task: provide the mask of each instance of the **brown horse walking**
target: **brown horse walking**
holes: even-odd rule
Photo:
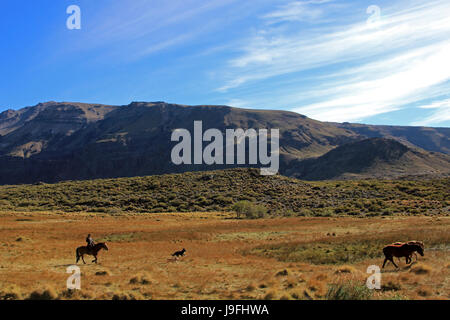
[[[387,246],[383,248],[383,252],[385,256],[385,259],[382,268],[383,268],[388,260],[392,262],[395,267],[398,268],[393,259],[393,257],[399,257],[397,258],[405,257],[407,264],[411,262],[413,253],[418,252],[422,256],[424,256],[424,246],[422,242],[418,241],[410,241],[405,243],[398,242]]]
[[[405,243],[409,244],[415,244],[419,245],[422,249],[423,252],[424,248],[424,243],[421,241],[412,240]],[[415,255],[416,261],[418,260],[417,258],[417,254],[416,252],[412,252],[410,256],[406,257],[405,256],[405,260],[406,264],[408,264],[412,262],[412,255]],[[395,242],[397,243],[393,243],[393,245],[403,245],[404,243],[402,242]],[[398,258],[399,260],[400,262],[400,258]]]
[[[97,263],[97,256],[98,252],[102,249],[108,251],[108,247],[107,247],[106,243],[97,243],[91,248],[86,247],[88,246],[82,246],[77,248],[76,251],[76,263],[78,263],[80,257],[85,265],[86,263],[83,256],[85,255],[85,254],[94,256],[95,259],[91,261]]]

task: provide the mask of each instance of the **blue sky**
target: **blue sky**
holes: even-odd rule
[[[10,108],[15,109],[47,101],[72,101],[121,105],[136,101],[163,101],[185,104],[223,104],[246,108],[291,110],[322,121],[356,122],[399,125],[450,126],[450,2],[446,0],[414,1],[266,0],[135,0],[131,1],[109,0],[1,0],[0,5],[0,32],[2,47],[0,51],[0,111]],[[81,10],[81,30],[69,30],[66,26],[68,5],[78,5]]]

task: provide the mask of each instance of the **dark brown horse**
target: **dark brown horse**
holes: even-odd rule
[[[97,256],[98,252],[102,249],[108,251],[108,247],[107,247],[106,243],[97,243],[91,248],[86,247],[88,246],[82,246],[77,248],[76,251],[76,263],[78,263],[80,257],[85,265],[86,263],[83,256],[85,255],[85,254],[94,256],[95,259],[91,261],[97,263]]]
[[[415,241],[408,241],[407,243],[411,244],[415,244],[419,245],[422,249],[423,252],[424,250],[424,243],[421,241],[417,241],[413,240]],[[413,254],[415,255],[416,259],[417,262],[417,254],[414,252]],[[410,261],[411,262],[412,260],[412,256],[411,254]]]
[[[383,268],[388,260],[392,262],[395,267],[398,268],[393,259],[395,257],[402,258],[400,257],[405,257],[407,264],[411,262],[413,253],[418,252],[422,256],[424,256],[424,246],[422,242],[418,241],[410,241],[405,243],[398,242],[389,245],[383,248],[383,252],[385,256],[385,259],[382,268]]]
[[[424,243],[421,241],[412,240],[405,243],[410,244],[415,244],[419,245],[422,249],[423,252],[424,248]],[[409,257],[405,257],[405,261],[407,265],[408,264],[412,262],[412,255],[414,254],[417,262],[417,259],[418,261],[416,252],[413,252]],[[400,242],[397,242],[393,244],[396,245],[400,245],[404,243]],[[399,260],[400,262],[400,257]]]

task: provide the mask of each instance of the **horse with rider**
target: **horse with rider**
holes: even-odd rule
[[[82,246],[77,248],[76,251],[76,262],[77,264],[80,259],[80,257],[85,265],[86,263],[84,260],[84,255],[90,255],[94,256],[94,260],[91,261],[97,263],[97,255],[100,250],[103,249],[107,251],[109,250],[106,244],[107,243],[95,243],[90,233],[86,238],[86,240],[87,246]]]

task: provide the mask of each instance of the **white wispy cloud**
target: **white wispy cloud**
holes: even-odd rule
[[[87,50],[107,48],[108,54],[122,56],[131,59],[137,59],[168,48],[187,44],[207,33],[211,33],[219,26],[222,20],[206,19],[207,15],[214,15],[221,10],[232,10],[239,0],[217,0],[213,1],[191,0],[135,0],[131,1],[121,1],[113,2],[103,10],[100,10],[85,20],[85,35],[76,43],[72,44],[72,49],[89,51]]]
[[[450,2],[446,1],[410,2],[398,1],[388,8],[381,8],[382,16],[376,27],[361,21],[331,27],[318,25],[307,33],[303,30],[295,32],[284,27],[270,27],[260,30],[249,40],[239,56],[229,61],[226,74],[229,79],[217,90],[224,92],[256,84],[261,81],[272,81],[273,92],[276,96],[278,78],[289,76],[294,79],[314,73],[316,78],[307,85],[291,85],[292,93],[283,92],[285,101],[290,103],[293,110],[320,120],[337,121],[353,121],[400,109],[411,103],[434,98],[435,91],[442,91],[450,77],[449,59],[450,55],[450,18]],[[287,26],[294,20],[296,12],[300,20],[305,16],[301,8],[308,7],[314,11],[316,6],[325,5],[316,10],[325,12],[327,3],[300,3],[295,1],[263,16],[276,22],[285,21]],[[445,108],[438,108],[441,113],[445,113]]]
[[[311,0],[309,1],[296,1],[290,2],[281,6],[276,10],[269,13],[263,16],[262,18],[269,20],[269,24],[281,22],[292,21],[308,21],[315,20],[323,16],[323,10],[318,7],[311,7],[310,4],[319,4],[328,3],[334,0]]]
[[[429,104],[419,106],[419,108],[424,109],[431,109],[433,110],[432,114],[418,121],[413,122],[412,125],[421,126],[426,126],[432,124],[437,124],[442,123],[446,121],[450,121],[450,98],[439,101],[433,102]]]
[[[404,59],[398,59],[384,60],[379,66],[380,72],[372,74],[372,68],[362,70],[358,80],[331,88],[335,92],[340,91],[340,93],[328,95],[329,100],[297,108],[296,111],[321,119],[331,118],[336,121],[360,120],[364,118],[378,114],[397,110],[403,106],[416,101],[422,100],[429,95],[428,90],[445,82],[450,79],[450,70],[446,66],[450,52],[450,43],[439,43],[430,50],[420,50],[400,56]]]

